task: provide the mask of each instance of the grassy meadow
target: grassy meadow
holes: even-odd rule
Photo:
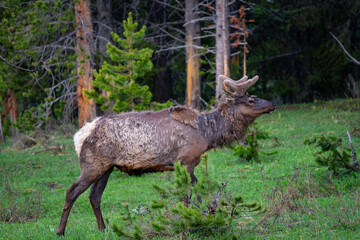
[[[315,135],[328,134],[343,138],[343,145],[348,147],[347,129],[352,133],[353,144],[360,159],[360,100],[349,99],[308,104],[286,105],[280,106],[273,114],[259,117],[257,127],[269,133],[271,138],[261,141],[262,151],[278,151],[275,155],[260,154],[261,163],[243,162],[233,155],[230,149],[220,149],[208,152],[208,169],[211,180],[221,182],[231,179],[226,189],[226,194],[239,193],[248,201],[257,201],[269,210],[264,214],[238,219],[239,224],[233,231],[242,239],[360,239],[360,174],[352,173],[335,177],[326,168],[316,166],[313,155],[316,150],[313,146],[303,145],[304,139]],[[80,170],[72,141],[72,133],[68,134],[50,132],[43,133],[35,145],[29,148],[19,149],[18,139],[9,140],[5,146],[1,148],[0,161],[0,239],[58,239],[56,232],[65,199],[66,189],[78,178]],[[157,196],[151,187],[152,181],[166,187],[172,179],[172,172],[146,174],[141,176],[129,176],[115,169],[111,176],[102,198],[102,212],[108,227],[105,232],[98,232],[94,214],[88,199],[89,190],[82,194],[75,203],[69,217],[64,239],[120,239],[108,226],[121,223],[122,203],[128,203],[131,208],[146,206]],[[195,169],[195,175],[199,178],[205,175],[205,163],[203,162]],[[190,234],[183,239],[204,239],[204,236]],[[230,239],[227,233],[210,239]],[[40,151],[52,146],[62,146],[56,150]]]

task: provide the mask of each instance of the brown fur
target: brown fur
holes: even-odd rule
[[[183,106],[175,106],[177,107],[173,107],[169,108],[169,110],[171,118],[187,125],[189,125],[195,129],[198,129],[197,123],[200,116],[199,112],[193,109]]]
[[[218,108],[211,112],[200,113],[195,110],[181,106],[174,107],[156,112],[148,111],[126,113],[98,118],[95,122],[88,124],[77,133],[74,138],[79,158],[81,170],[81,175],[70,187],[67,192],[66,200],[57,233],[63,235],[70,210],[77,197],[92,185],[89,197],[100,230],[104,230],[105,226],[100,209],[101,196],[105,188],[108,178],[115,166],[125,173],[138,175],[147,172],[152,172],[173,170],[174,161],[179,161],[186,167],[194,184],[197,180],[194,174],[194,169],[200,162],[201,155],[209,149],[223,146],[243,137],[247,130],[247,126],[257,117],[263,114],[274,110],[274,106],[270,102],[245,95],[228,101],[222,104]]]

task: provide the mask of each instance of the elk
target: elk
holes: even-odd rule
[[[198,111],[182,106],[177,106],[155,112],[149,111],[131,112],[97,118],[84,126],[74,135],[75,149],[79,159],[81,170],[80,177],[67,189],[65,204],[57,231],[57,235],[63,235],[71,208],[76,199],[87,189],[92,185],[89,197],[97,222],[99,231],[105,230],[105,226],[100,208],[101,197],[114,166],[126,173],[138,175],[143,173],[174,170],[174,162],[178,161],[185,166],[191,178],[191,183],[197,183],[194,173],[194,169],[200,162],[201,155],[212,148],[221,147],[243,138],[247,130],[247,126],[264,113],[272,113],[275,109],[275,105],[270,102],[247,94],[247,89],[258,80],[258,75],[251,79],[245,77],[235,81],[225,76],[221,75],[219,80],[223,82],[223,90],[229,94],[230,98],[210,112],[199,113]]]

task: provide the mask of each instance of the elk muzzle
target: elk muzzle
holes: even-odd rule
[[[254,110],[260,111],[262,113],[269,113],[269,114],[273,113],[276,107],[272,102],[265,100],[257,98],[256,105],[255,103]]]

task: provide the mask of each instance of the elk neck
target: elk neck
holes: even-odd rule
[[[219,105],[219,107],[213,111],[204,113],[199,117],[198,123],[199,129],[202,133],[205,138],[208,142],[208,150],[214,148],[218,147],[222,147],[226,145],[230,145],[233,141],[242,139],[246,133],[248,129],[248,125],[252,123],[255,119],[255,118],[241,113],[236,111],[235,105],[230,102],[226,102]]]

